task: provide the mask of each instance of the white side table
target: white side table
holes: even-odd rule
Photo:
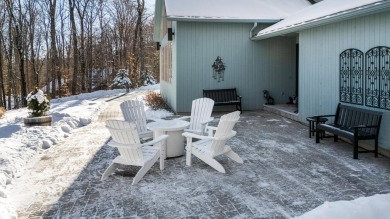
[[[175,157],[184,155],[184,149],[185,139],[182,135],[183,131],[189,126],[189,122],[183,120],[175,119],[173,120],[162,120],[154,122],[148,123],[147,126],[148,129],[153,131],[154,137],[155,138],[161,135],[167,135],[169,136],[166,141],[166,157]]]

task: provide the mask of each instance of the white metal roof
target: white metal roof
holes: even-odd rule
[[[310,6],[312,4],[307,0],[165,0],[167,14],[167,18],[171,20],[232,20],[261,21],[272,21],[274,22],[285,18],[295,12]]]
[[[265,29],[260,31],[254,39],[260,39],[289,33],[298,31],[304,29],[307,27],[313,27],[316,25],[313,23],[320,24],[324,24],[324,21],[331,20],[336,20],[336,18],[350,18],[349,14],[363,15],[363,11],[364,12],[378,8],[382,7],[386,4],[390,3],[390,0],[324,0],[318,3],[299,11],[283,20]]]

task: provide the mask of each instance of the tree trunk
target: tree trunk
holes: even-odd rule
[[[1,92],[0,101],[0,106],[6,107],[6,103],[5,90],[3,74],[3,50],[2,39],[0,39],[0,88],[1,86],[0,94]],[[0,33],[2,36],[3,32],[2,29],[0,29]]]
[[[74,59],[73,67],[73,71],[72,84],[71,89],[72,95],[76,95],[77,93],[77,88],[78,68],[78,59],[77,36],[75,20],[74,13],[74,5],[75,7],[74,1],[70,0],[69,0],[70,16],[71,25],[71,29],[73,44],[73,61]]]
[[[51,92],[53,99],[58,93],[59,87],[57,88],[55,83],[58,75],[59,75],[59,70],[58,59],[56,43],[56,39],[55,20],[56,4],[56,0],[50,0],[49,2],[49,6],[50,14],[49,12],[50,20],[50,40],[51,60]],[[61,82],[59,80],[58,82],[58,86],[59,86]]]

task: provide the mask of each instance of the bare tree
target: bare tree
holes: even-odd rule
[[[13,22],[14,28],[13,29],[15,39],[14,41],[16,50],[18,54],[19,62],[20,79],[21,83],[20,88],[21,86],[21,100],[22,106],[26,106],[27,104],[27,99],[26,101],[27,93],[26,81],[25,72],[25,52],[24,43],[25,37],[23,33],[24,33],[25,29],[25,13],[22,9],[22,5],[20,0],[17,1],[17,5],[15,6],[13,5],[13,1],[9,0],[6,0],[6,3],[10,21]],[[18,14],[17,19],[14,14],[14,10],[17,10],[17,16]]]
[[[77,44],[78,44],[77,36],[77,32],[74,13],[75,5],[75,1],[77,0],[69,0],[69,8],[71,27],[71,35],[73,42],[73,71],[72,82],[71,91],[72,95],[73,95],[77,94],[77,81],[79,72],[78,71],[78,56],[79,58],[78,52],[78,48]]]

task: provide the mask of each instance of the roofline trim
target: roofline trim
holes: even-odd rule
[[[351,12],[347,13],[343,12],[339,12],[335,15],[328,18],[322,18],[324,19],[319,18],[308,21],[302,24],[298,24],[294,26],[279,30],[274,31],[269,33],[266,33],[252,37],[252,40],[260,40],[274,37],[292,33],[316,27],[330,24],[345,20],[372,14],[376,13],[383,12],[390,9],[390,2],[382,2],[381,4],[377,4],[380,2],[376,2],[371,5],[364,5],[369,7],[367,7],[360,10],[355,10]],[[364,7],[363,5],[359,7]]]
[[[166,18],[170,21],[181,21],[200,22],[222,22],[241,23],[255,23],[253,22],[262,23],[269,23],[273,24],[278,22],[282,20],[283,19],[247,19],[227,18],[205,18],[189,17],[173,16],[169,16]]]

